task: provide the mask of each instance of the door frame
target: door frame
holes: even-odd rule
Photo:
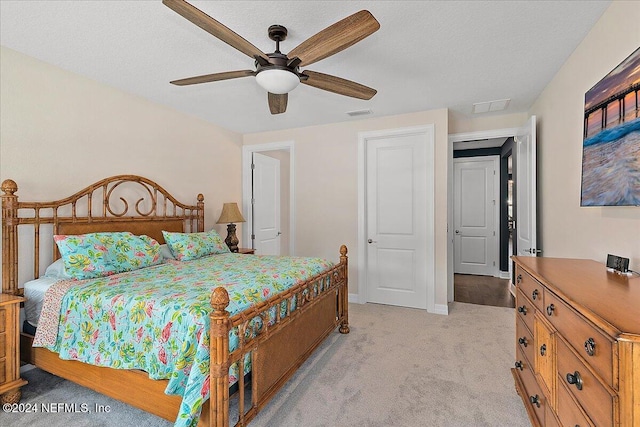
[[[448,175],[447,179],[448,183],[447,188],[447,224],[447,302],[454,302],[454,218],[453,213],[454,181],[453,160],[454,142],[459,142],[475,140],[509,137],[513,137],[518,134],[520,128],[514,127],[512,128],[507,128],[450,134],[448,136]]]
[[[427,236],[432,238],[425,242],[427,249],[427,311],[433,313],[448,314],[448,307],[444,305],[440,307],[435,307],[435,170],[435,127],[432,123],[420,126],[386,129],[376,131],[358,132],[358,231],[357,244],[358,258],[357,262],[358,280],[358,290],[357,297],[359,303],[363,304],[367,302],[367,253],[368,249],[367,236],[366,205],[367,207],[366,187],[367,141],[384,137],[423,134],[427,137],[428,143],[426,150],[426,157],[427,176],[431,183],[429,190],[431,194],[427,194],[427,213],[430,219],[427,223]]]
[[[274,142],[270,143],[246,145],[242,146],[242,212],[248,226],[242,227],[242,238],[243,246],[247,247],[251,247],[251,234],[250,232],[253,219],[251,205],[252,186],[251,175],[251,171],[252,153],[259,152],[277,151],[281,150],[289,152],[289,187],[290,191],[289,212],[289,255],[295,255],[295,178],[295,164],[294,141],[290,141]]]
[[[494,210],[493,214],[495,243],[493,250],[494,263],[491,275],[494,277],[500,277],[500,267],[499,263],[500,259],[499,255],[500,241],[500,232],[501,234],[500,224],[500,155],[490,155],[488,156],[466,157],[460,157],[456,159],[453,159],[454,169],[455,167],[456,160],[462,162],[492,162],[494,170],[493,185],[494,187],[493,194],[486,196],[494,198]],[[455,218],[452,222],[453,228],[455,231]],[[455,249],[454,251],[454,273],[455,271]],[[455,193],[454,195],[453,205],[455,206]],[[453,182],[455,190],[455,174]],[[455,243],[455,233],[453,237]]]

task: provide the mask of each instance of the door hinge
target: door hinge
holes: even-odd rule
[[[493,232],[493,236],[496,236],[496,232],[494,230]]]
[[[255,163],[251,163],[251,168],[252,170],[255,169]]]
[[[251,204],[255,204],[255,198],[252,198],[251,200]]]
[[[254,240],[255,240],[255,234],[251,234],[251,239]]]

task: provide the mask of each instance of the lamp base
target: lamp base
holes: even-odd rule
[[[239,240],[236,235],[236,225],[232,223],[231,223],[227,225],[227,228],[228,234],[225,240],[226,245],[228,246],[231,252],[238,252],[238,246]]]

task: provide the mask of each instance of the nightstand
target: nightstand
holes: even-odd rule
[[[239,248],[238,251],[238,253],[243,254],[255,254],[255,249],[249,248]]]
[[[28,383],[21,379],[19,369],[20,365],[19,348],[19,318],[20,302],[24,301],[24,298],[8,294],[0,294],[0,401],[2,404],[9,403],[18,403],[21,397],[20,387]]]

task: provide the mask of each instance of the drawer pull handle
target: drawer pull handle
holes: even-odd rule
[[[594,339],[593,338],[589,338],[589,339],[585,341],[584,346],[586,353],[590,356],[594,356],[596,344]]]
[[[528,343],[526,337],[522,337],[518,339],[519,344],[524,345],[522,346],[527,347]]]
[[[536,405],[538,409],[541,405],[540,402],[540,398],[537,394],[534,396],[530,396],[529,399],[531,403]]]
[[[541,356],[545,356],[546,352],[546,344],[543,344],[540,348],[540,354]]]
[[[536,288],[532,293],[532,299],[535,300],[536,300],[539,294],[539,292]]]
[[[552,316],[553,312],[554,312],[555,308],[554,304],[549,304],[551,305],[547,306],[546,311],[548,316]]]
[[[517,280],[517,284],[520,284],[522,281],[522,275],[520,274],[518,274],[517,278],[516,282]]]
[[[526,316],[527,312],[527,309],[525,305],[518,307],[517,311],[520,313],[521,313]]]
[[[515,368],[516,368],[522,371],[524,367],[524,365],[522,361],[516,361],[515,364]]]
[[[583,386],[583,381],[579,372],[575,371],[573,374],[569,373],[567,373],[566,377],[567,383],[575,385],[578,390],[582,390]]]

